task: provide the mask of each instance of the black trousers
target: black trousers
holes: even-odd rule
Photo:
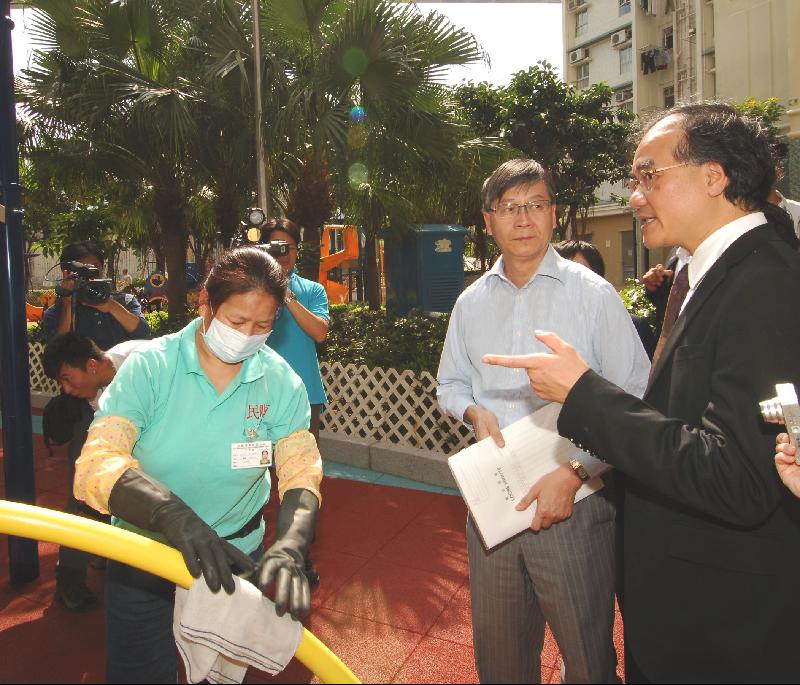
[[[65,512],[109,523],[110,517],[99,513],[76,499],[73,494],[73,485],[75,470],[75,463],[80,454],[86,439],[89,427],[93,419],[94,411],[87,401],[81,407],[81,418],[73,427],[73,436],[68,445],[69,473],[69,493]],[[58,561],[59,576],[65,580],[68,576],[72,579],[82,580],[85,576],[87,567],[92,556],[85,552],[62,546],[59,548]]]

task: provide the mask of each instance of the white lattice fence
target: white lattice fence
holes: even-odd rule
[[[56,381],[47,377],[44,371],[41,360],[41,355],[44,348],[44,343],[28,343],[28,351],[30,371],[30,379],[31,391],[47,393],[55,395],[59,393],[59,387]]]
[[[321,427],[326,430],[364,439],[380,440],[446,454],[455,452],[469,444],[472,433],[461,424],[441,412],[436,402],[436,380],[429,372],[419,375],[407,370],[403,371],[334,362],[321,364],[322,377],[328,394],[329,403],[321,417]]]

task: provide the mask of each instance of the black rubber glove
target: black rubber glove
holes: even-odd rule
[[[294,619],[304,618],[310,611],[310,590],[304,571],[305,559],[310,545],[313,540],[319,506],[319,502],[315,494],[306,489],[292,489],[285,493],[279,509],[276,541],[267,551],[255,571],[255,581],[262,591],[275,582],[275,603],[277,615],[283,616],[288,609]]]
[[[143,529],[161,533],[171,545],[180,551],[191,575],[198,579],[202,573],[209,588],[214,592],[218,592],[221,585],[229,595],[235,590],[232,567],[239,572],[251,572],[256,566],[248,555],[220,537],[185,503],[161,483],[135,468],[129,468],[114,485],[109,496],[109,508],[112,514]]]

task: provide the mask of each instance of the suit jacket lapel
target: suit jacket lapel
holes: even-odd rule
[[[673,350],[683,335],[688,325],[701,309],[708,298],[724,279],[729,268],[743,259],[755,249],[769,239],[774,236],[774,230],[767,224],[750,231],[732,243],[708,271],[679,316],[665,344],[664,348],[649,380],[645,395],[648,393],[671,358]]]

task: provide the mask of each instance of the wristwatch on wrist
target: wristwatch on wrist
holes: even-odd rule
[[[285,300],[287,304],[292,301],[294,301],[298,298],[296,296],[291,290],[287,288],[287,291]]]
[[[584,466],[581,462],[576,459],[570,459],[569,464],[573,470],[583,483],[584,482],[588,481],[590,478],[589,474]]]

